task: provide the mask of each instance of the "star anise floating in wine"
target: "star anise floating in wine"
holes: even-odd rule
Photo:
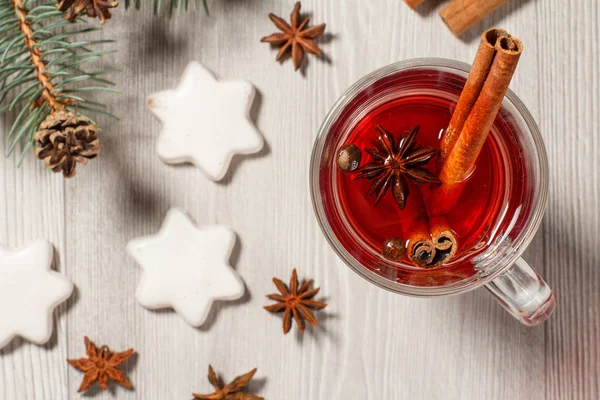
[[[355,171],[359,174],[354,179],[372,179],[373,181],[365,196],[376,195],[374,206],[378,204],[391,186],[394,198],[400,209],[404,209],[409,192],[407,178],[419,184],[431,183],[436,184],[440,183],[439,179],[423,167],[438,153],[437,149],[416,145],[416,139],[419,129],[418,125],[402,135],[397,144],[393,136],[380,125],[375,125],[378,136],[377,140],[372,141],[374,148],[366,148],[365,150],[374,160],[362,166]]]
[[[132,348],[123,352],[117,352],[113,353],[105,344],[98,349],[94,343],[87,337],[83,337],[86,349],[87,358],[83,358],[76,360],[66,360],[69,364],[82,371],[85,372],[83,381],[77,392],[82,392],[88,389],[94,382],[98,382],[101,389],[106,390],[109,384],[109,378],[119,385],[128,388],[132,388],[131,384],[124,372],[116,368],[118,366],[126,362],[133,355],[134,351]]]
[[[248,384],[256,372],[256,368],[246,374],[236,377],[231,383],[224,385],[221,379],[215,373],[211,365],[209,365],[208,379],[215,389],[214,393],[205,395],[193,393],[194,399],[205,400],[263,400],[265,399],[245,391],[244,389]]]
[[[326,303],[313,300],[321,288],[310,289],[313,280],[304,281],[299,288],[299,283],[296,269],[294,269],[291,278],[289,287],[283,282],[277,278],[273,278],[273,282],[281,294],[271,294],[266,297],[278,303],[264,307],[267,311],[275,313],[283,311],[283,331],[285,335],[291,330],[292,318],[294,318],[301,333],[305,331],[305,320],[314,326],[318,326],[318,322],[311,310],[320,310],[326,307]]]
[[[322,53],[318,46],[313,40],[324,33],[326,24],[322,24],[307,28],[309,17],[306,17],[300,22],[300,14],[301,2],[296,2],[294,9],[290,16],[291,24],[289,24],[281,18],[271,13],[268,15],[271,20],[282,33],[275,33],[262,38],[260,42],[266,42],[275,45],[281,46],[276,58],[278,62],[291,47],[292,55],[292,59],[296,71],[300,68],[304,55],[305,51],[318,56]]]

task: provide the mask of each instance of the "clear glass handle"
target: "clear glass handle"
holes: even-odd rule
[[[543,322],[549,318],[555,307],[556,302],[551,290],[544,281],[529,265],[524,259],[520,258],[501,275],[489,283],[484,286],[495,296],[498,301],[508,312],[525,325],[530,326],[535,326]]]

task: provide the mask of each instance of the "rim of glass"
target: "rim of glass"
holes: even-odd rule
[[[441,58],[415,58],[394,63],[381,68],[363,77],[346,90],[333,105],[322,123],[314,143],[310,164],[309,178],[312,205],[318,222],[325,237],[335,252],[349,268],[368,281],[380,287],[393,292],[413,296],[442,296],[468,292],[484,285],[499,276],[520,257],[532,240],[540,225],[545,212],[548,194],[548,164],[546,151],[538,126],[527,108],[514,92],[509,89],[504,100],[511,103],[523,119],[533,139],[540,168],[540,179],[536,183],[538,194],[537,205],[533,211],[527,226],[520,235],[520,239],[512,243],[512,252],[505,257],[503,266],[486,275],[475,274],[471,277],[446,286],[422,287],[393,282],[364,267],[344,248],[335,235],[325,215],[319,185],[319,173],[320,163],[328,131],[346,107],[362,90],[388,75],[402,71],[419,68],[442,68],[454,70],[459,73],[469,73],[470,65],[459,61]]]

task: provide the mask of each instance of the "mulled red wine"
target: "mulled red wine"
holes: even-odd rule
[[[485,285],[506,310],[526,325],[533,326],[547,319],[556,304],[551,290],[533,269],[520,256],[531,240],[540,224],[547,198],[548,166],[541,135],[531,115],[515,94],[506,90],[522,49],[522,43],[498,28],[484,33],[478,55],[465,85],[468,67],[452,61],[435,59],[406,60],[377,70],[356,82],[336,102],[323,121],[312,152],[310,174],[311,195],[317,220],[328,242],[344,264],[372,284],[399,294],[429,297],[461,293]]]
[[[511,138],[515,134],[500,114],[477,160],[475,168],[466,180],[463,192],[457,204],[448,215],[448,221],[459,242],[458,253],[453,260],[439,269],[451,269],[455,275],[473,274],[472,266],[462,261],[494,240],[496,234],[511,221],[503,218],[518,213],[519,202],[509,200],[520,198],[524,171],[520,164],[519,149]],[[401,135],[416,125],[420,125],[417,141],[417,145],[435,148],[440,148],[440,139],[450,120],[455,103],[445,98],[425,95],[413,95],[389,101],[371,110],[352,128],[344,142],[356,145],[362,152],[361,166],[374,160],[364,149],[373,148],[372,140],[377,140],[376,125],[380,125],[393,135],[397,143]],[[406,221],[414,221],[411,208],[400,209],[391,192],[386,193],[375,207],[374,196],[366,196],[372,182],[366,179],[356,180],[356,174],[345,172],[338,168],[335,179],[339,205],[350,229],[369,247],[379,253],[387,238],[405,236],[410,227],[406,227]],[[432,185],[423,184],[416,186],[420,193],[408,195],[421,195],[426,204]],[[437,171],[437,157],[429,161],[425,168],[435,175]],[[411,264],[407,257],[402,264]]]

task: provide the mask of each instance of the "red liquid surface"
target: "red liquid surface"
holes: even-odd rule
[[[453,262],[438,268],[425,270],[412,266],[407,258],[402,264],[365,256],[364,250],[349,241],[344,245],[363,265],[388,278],[400,282],[426,286],[441,285],[468,277],[475,273],[471,258],[494,241],[495,236],[504,231],[518,213],[526,178],[520,155],[521,151],[510,124],[498,117],[479,157],[474,170],[466,182],[465,188],[458,203],[449,215],[450,224],[459,241],[459,251]],[[374,128],[376,124],[381,125],[393,135],[396,140],[415,125],[420,125],[417,143],[424,146],[439,148],[440,138],[452,115],[454,102],[440,97],[416,95],[389,101],[368,112],[351,130],[344,142],[356,144],[362,152],[361,166],[373,160],[363,149],[372,146],[371,141],[377,137]],[[337,193],[338,205],[345,223],[361,239],[363,247],[371,248],[371,254],[380,254],[383,241],[391,236],[403,238],[403,221],[411,219],[396,204],[389,190],[377,206],[373,206],[375,197],[365,197],[371,183],[371,180],[353,180],[356,174],[344,172],[336,168],[334,189]],[[428,185],[419,185],[423,198],[427,200],[430,189]],[[426,167],[436,175],[437,156]],[[335,220],[332,229],[336,231]],[[513,222],[510,229],[516,229]]]

